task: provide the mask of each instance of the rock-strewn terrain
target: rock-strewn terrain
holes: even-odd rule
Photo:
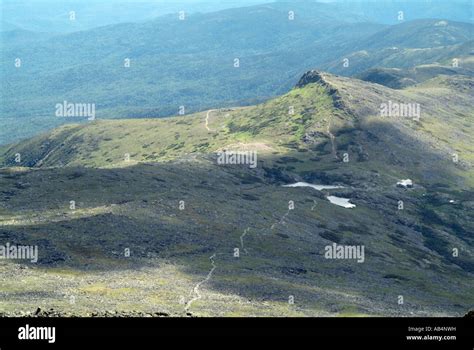
[[[85,125],[67,125],[41,136],[2,148],[0,157],[0,243],[38,245],[39,262],[0,260],[0,310],[4,316],[35,314],[39,316],[122,316],[228,316],[463,315],[474,305],[473,211],[474,203],[472,77],[440,76],[400,91],[374,84],[313,71],[287,94],[257,106],[219,110],[166,119],[95,121]],[[421,104],[421,119],[380,117],[380,105],[389,101],[403,103],[416,102]],[[325,247],[332,244],[365,246],[365,262],[346,259],[325,259]],[[216,150],[258,151],[258,165],[218,164]],[[339,185],[339,189],[317,191],[311,188],[289,188],[282,185],[300,181],[316,184]],[[349,198],[357,207],[348,210],[328,202],[327,195]],[[397,188],[397,180],[413,179],[413,188]],[[15,162],[16,153],[21,155],[21,162]]]

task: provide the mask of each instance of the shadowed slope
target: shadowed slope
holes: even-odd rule
[[[24,164],[34,168],[8,168],[1,170],[0,232],[2,241],[38,245],[41,253],[38,266],[30,265],[21,275],[30,282],[26,286],[7,279],[2,284],[4,310],[34,309],[40,304],[81,315],[104,310],[162,311],[181,316],[192,299],[188,312],[198,315],[296,315],[301,316],[363,314],[388,315],[463,315],[473,302],[472,209],[472,143],[471,78],[439,77],[407,90],[393,90],[379,85],[313,71],[306,74],[295,89],[281,97],[253,107],[212,112],[205,127],[206,113],[160,120],[98,121],[87,125],[62,127],[48,134],[7,148],[2,157],[4,164],[15,165],[11,157],[21,152]],[[423,106],[420,122],[407,118],[380,117],[380,104],[388,101],[418,102]],[[214,150],[258,150],[258,166],[254,170],[244,165],[217,165]],[[365,262],[325,259],[325,245],[365,245]],[[341,189],[320,192],[309,188],[287,188],[280,185],[298,181],[345,186]],[[357,208],[345,209],[329,203],[327,194],[350,198]],[[3,277],[20,270],[13,262],[0,262]],[[394,186],[400,178],[412,178],[416,187],[406,190]],[[460,152],[459,163],[452,162],[450,153],[454,147]],[[64,295],[77,295],[75,305],[66,304]],[[456,146],[444,136],[456,133]],[[405,297],[405,305],[397,304],[399,294]],[[459,257],[452,256],[452,247],[460,251]],[[289,296],[295,296],[295,305],[288,304]],[[70,201],[75,200],[76,210],[70,210]],[[126,162],[123,157],[128,150],[131,161]],[[289,201],[294,201],[295,209],[289,210]],[[350,162],[341,161],[347,152]],[[405,210],[398,209],[400,199]],[[464,131],[455,130],[462,123]]]

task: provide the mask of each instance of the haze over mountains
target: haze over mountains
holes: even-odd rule
[[[2,31],[21,30],[48,33],[65,33],[90,29],[101,26],[129,22],[139,22],[149,20],[167,14],[185,11],[189,14],[200,12],[214,12],[222,9],[246,6],[266,2],[259,0],[241,0],[237,1],[227,0],[209,0],[205,1],[187,0],[174,1],[164,0],[144,1],[88,0],[43,0],[39,1],[19,0],[1,0],[3,18],[0,27]],[[70,22],[71,11],[74,12],[75,20]]]
[[[140,23],[123,23],[63,35],[15,30],[2,32],[1,74],[4,81],[1,87],[2,104],[1,117],[5,125],[0,134],[0,143],[4,144],[48,129],[68,121],[54,115],[56,104],[66,102],[96,104],[98,118],[159,117],[176,114],[180,109],[186,113],[209,108],[252,104],[287,91],[305,71],[315,68],[348,76],[357,75],[373,67],[410,68],[420,64],[434,64],[452,65],[453,58],[458,58],[463,68],[472,68],[471,56],[473,24],[456,21],[466,19],[468,2],[421,4],[398,3],[387,5],[376,5],[363,12],[359,3],[340,4],[302,3],[273,3],[200,14],[191,14],[183,20],[175,13]],[[418,19],[425,14],[445,19]],[[400,9],[405,9],[403,20],[398,20]],[[15,67],[15,61],[21,58],[21,68]],[[125,67],[125,59],[130,59],[130,67]],[[289,11],[294,12],[294,19],[290,20]]]
[[[474,95],[473,24],[469,22],[470,2],[425,2],[274,3],[191,14],[181,21],[177,12],[149,20],[136,14],[137,22],[68,30],[59,22],[52,33],[24,30],[2,31],[0,142],[0,246],[6,242],[39,247],[38,262],[0,260],[0,316],[28,315],[37,310],[40,316],[462,316],[474,305]],[[95,104],[96,118],[55,116],[56,105],[64,102]],[[327,256],[327,246],[364,249],[364,257]],[[254,155],[254,165],[234,159],[221,162],[222,154]],[[21,57],[21,66],[15,67],[15,59]]]

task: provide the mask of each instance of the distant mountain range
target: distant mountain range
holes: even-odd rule
[[[214,12],[226,9],[269,3],[275,6],[291,7],[298,10],[305,8],[299,15],[303,15],[317,8],[317,12],[348,14],[352,17],[366,21],[387,24],[397,24],[399,17],[399,11],[403,12],[404,19],[408,21],[423,18],[443,18],[451,20],[467,22],[472,20],[471,13],[473,4],[465,0],[448,0],[412,1],[407,0],[347,1],[300,1],[230,0],[223,1],[219,0],[179,0],[175,1],[159,0],[154,1],[144,0],[137,2],[129,0],[103,0],[99,2],[95,0],[69,0],[65,1],[51,0],[34,1],[24,0],[1,0],[0,5],[4,15],[0,24],[0,31],[7,31],[19,29],[38,32],[65,33],[85,30],[107,25],[129,22],[143,22],[163,15],[176,14],[183,10],[186,14],[205,13]],[[70,11],[74,11],[75,20],[70,21]]]
[[[197,13],[215,12],[223,9],[253,5],[265,2],[258,0],[228,0],[224,1],[214,0],[197,1],[191,0],[179,0],[175,1],[161,0],[142,0],[138,1],[126,0],[43,0],[39,1],[21,0],[1,0],[0,5],[3,15],[0,25],[0,31],[22,30],[46,33],[66,33],[86,30],[102,26],[130,22],[141,22],[172,13],[184,11],[186,15]]]

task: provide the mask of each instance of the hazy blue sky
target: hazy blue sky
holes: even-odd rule
[[[231,8],[275,2],[270,0],[122,0],[0,0],[0,27],[1,31],[20,29],[41,32],[69,32],[88,29],[101,26],[126,22],[140,22],[184,10],[190,14],[198,12],[206,13]],[[352,11],[359,15],[366,16],[368,21],[389,24],[395,24],[393,13],[400,10],[405,10],[407,20],[419,18],[446,18],[468,22],[473,10],[471,0],[431,0],[431,4],[425,0],[323,0],[295,0],[282,2],[291,3],[299,3],[336,2],[334,10],[337,14],[339,6],[351,7]],[[69,11],[75,11],[76,19],[73,24],[69,19]]]

